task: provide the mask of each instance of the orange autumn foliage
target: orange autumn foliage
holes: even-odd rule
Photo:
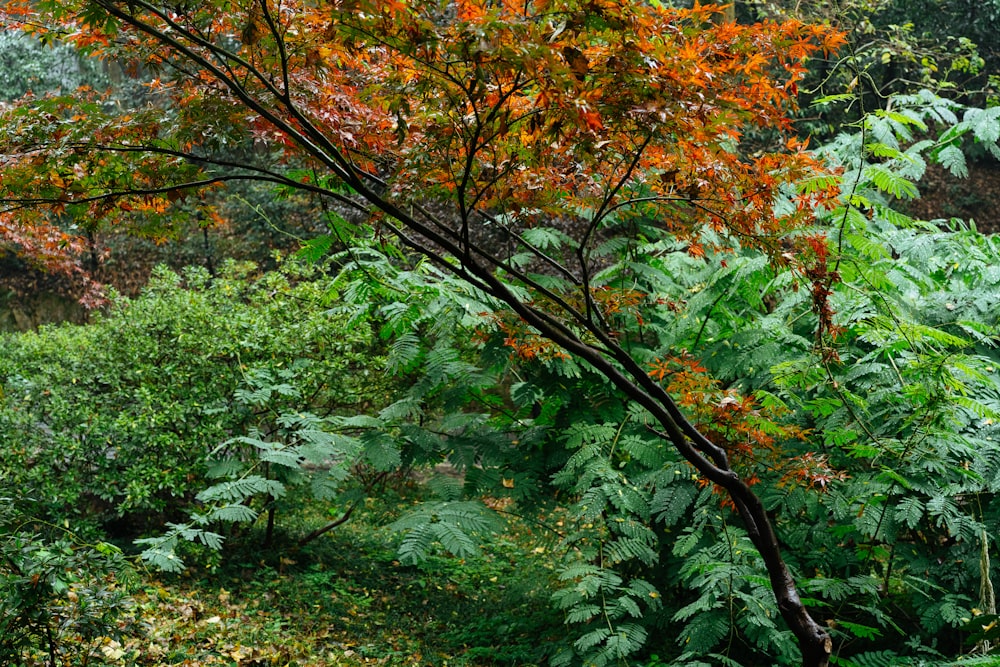
[[[712,22],[721,9],[697,4],[691,9],[589,2],[457,2],[452,16],[432,4],[379,0],[345,0],[331,3],[238,1],[169,6],[107,0],[36,3],[12,0],[0,10],[3,25],[43,36],[56,34],[96,56],[126,63],[126,70],[151,73],[148,104],[131,115],[106,114],[94,92],[52,104],[47,125],[32,121],[15,108],[2,114],[9,131],[3,141],[11,175],[0,186],[4,203],[25,200],[25,193],[40,193],[31,206],[91,220],[130,220],[137,214],[164,215],[181,187],[200,183],[200,165],[192,161],[220,142],[251,141],[262,147],[281,149],[280,160],[331,169],[371,184],[382,182],[398,200],[439,195],[452,198],[465,216],[477,210],[566,216],[588,206],[604,214],[641,202],[655,206],[665,228],[683,234],[704,225],[737,237],[745,244],[773,248],[775,238],[808,217],[808,211],[776,215],[772,204],[779,185],[818,167],[793,140],[782,151],[747,155],[735,149],[747,128],[789,129],[788,113],[809,56],[838,49],[843,37],[824,28],[794,22],[745,25]],[[41,138],[48,147],[45,169],[34,169]],[[248,176],[283,180],[269,168]],[[18,222],[27,223],[16,207],[8,207]],[[159,35],[173,36],[164,50]],[[91,161],[99,152],[106,164]]]
[[[725,450],[733,465],[741,474],[748,485],[758,484],[762,473],[777,473],[780,484],[794,484],[824,492],[832,482],[845,479],[845,473],[830,466],[825,454],[809,452],[789,457],[787,444],[792,441],[808,442],[808,432],[786,421],[788,415],[781,409],[762,405],[755,397],[743,394],[735,389],[722,389],[719,384],[698,361],[687,355],[668,359],[658,359],[651,364],[650,376],[661,382],[687,412],[700,431]],[[707,480],[699,479],[699,484],[708,485]],[[724,502],[731,505],[728,497]]]

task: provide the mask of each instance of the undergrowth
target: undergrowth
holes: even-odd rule
[[[370,500],[352,521],[295,551],[292,533],[277,536],[275,547],[262,552],[256,531],[233,543],[215,570],[189,569],[181,574],[146,579],[134,597],[148,628],[147,636],[122,643],[116,664],[141,665],[288,665],[301,667],[374,664],[411,665],[540,665],[559,644],[565,628],[548,601],[553,567],[548,561],[549,538],[515,522],[511,532],[476,559],[432,557],[418,565],[403,565],[397,558],[399,534],[385,528],[386,521],[413,502],[403,495],[390,502]]]

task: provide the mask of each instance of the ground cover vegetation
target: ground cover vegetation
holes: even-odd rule
[[[1000,455],[995,438],[1000,396],[996,335],[1000,247],[965,221],[918,221],[903,213],[929,163],[961,178],[973,156],[1000,156],[1000,111],[942,97],[889,74],[893,97],[876,87],[871,50],[847,49],[835,28],[794,20],[734,24],[720,8],[586,2],[408,4],[401,2],[174,4],[87,2],[5,3],[5,25],[118,64],[147,90],[130,96],[87,90],[19,98],[0,114],[3,238],[20,258],[82,281],[82,301],[102,311],[91,324],[4,338],[1,364],[4,494],[16,500],[4,519],[4,659],[29,664],[351,661],[368,657],[344,633],[365,607],[381,660],[522,664],[825,665],[945,664],[994,647],[997,616],[991,573]],[[85,269],[97,229],[124,228],[155,236],[195,217],[213,221],[234,182],[293,199],[327,226],[278,271],[260,275],[241,265],[159,272],[136,299],[102,294]],[[244,576],[252,562],[264,568],[249,588],[320,600],[302,630],[312,649],[270,644],[296,611],[234,601],[233,572]],[[427,645],[405,618],[385,616],[414,586],[444,591]],[[810,150],[793,125],[798,84],[854,75],[831,94],[810,92],[823,140]],[[155,583],[136,583],[135,568],[159,569],[188,591],[211,591],[213,614]],[[963,42],[949,70],[972,72],[973,44]],[[248,637],[226,619],[244,618],[259,636]],[[167,639],[164,622],[193,641]],[[338,550],[366,563],[336,563]],[[383,638],[378,623],[404,628]]]

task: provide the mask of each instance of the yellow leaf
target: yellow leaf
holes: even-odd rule
[[[101,651],[107,660],[116,661],[123,657],[125,652],[122,650],[121,646],[117,641],[111,640],[106,640],[107,643],[101,647]]]

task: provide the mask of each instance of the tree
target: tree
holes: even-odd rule
[[[827,665],[831,649],[830,635],[807,613],[784,561],[770,517],[728,450],[696,427],[669,390],[669,360],[681,351],[653,349],[618,325],[648,316],[670,317],[639,288],[657,257],[636,254],[641,242],[680,237],[689,256],[756,248],[780,264],[794,266],[812,290],[820,344],[830,324],[827,286],[834,276],[826,266],[823,237],[790,234],[812,219],[812,207],[833,193],[835,179],[801,197],[790,196],[787,184],[821,170],[794,137],[753,155],[740,150],[741,136],[754,127],[787,132],[798,80],[811,53],[840,45],[838,34],[794,22],[742,26],[714,20],[720,9],[622,5],[608,1],[415,3],[357,0],[323,4],[256,1],[157,4],[142,1],[87,0],[55,3],[5,3],[5,24],[36,33],[62,36],[84,50],[153,74],[149,87],[163,103],[111,114],[97,93],[55,96],[14,105],[2,115],[5,167],[1,193],[8,230],[53,229],[65,221],[165,222],[194,191],[246,179],[313,194],[342,213],[331,235],[347,242],[366,228],[426,257],[503,304],[511,316],[497,313],[511,345],[520,356],[568,355],[597,371],[648,415],[649,427],[734,503],[763,562],[782,617],[798,639],[804,665]],[[220,157],[220,147],[252,135],[258,152],[241,161]],[[24,246],[22,230],[9,239]]]
[[[5,103],[29,95],[41,96],[53,90],[61,90],[68,93],[83,86],[103,84],[104,79],[97,62],[80,56],[75,49],[64,44],[46,45],[18,31],[6,31],[0,38],[0,107],[4,107]],[[70,291],[88,307],[95,305],[99,300],[98,288],[82,270],[77,259],[84,249],[84,245],[75,234],[66,234],[63,230],[43,224],[14,224],[10,217],[0,213],[0,240],[9,247],[17,248],[17,259],[64,279],[70,287]]]

